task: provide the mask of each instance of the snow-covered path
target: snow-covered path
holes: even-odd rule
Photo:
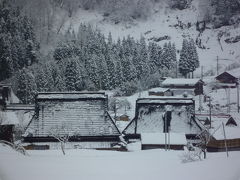
[[[177,179],[192,180],[240,180],[240,152],[230,152],[230,158],[226,158],[225,153],[208,154],[208,160],[182,164],[180,156],[183,154],[183,151],[172,151],[166,152],[163,150],[154,150],[130,152],[117,152],[107,151],[85,150],[68,150],[66,156],[62,156],[61,151],[54,150],[44,151],[29,151],[30,156],[23,156],[14,152],[8,148],[0,146],[0,179],[3,180],[56,180],[64,180],[68,179],[73,180],[77,179],[80,180],[99,180],[103,179],[106,180],[111,179],[118,180],[122,179],[126,180],[131,179],[145,180],[168,179],[173,180]]]

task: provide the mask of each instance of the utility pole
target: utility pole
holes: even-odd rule
[[[219,75],[219,59],[217,55],[217,75]]]
[[[203,66],[201,66],[201,78],[203,81]]]
[[[239,80],[237,80],[237,89],[236,87],[237,91],[237,111],[239,114]]]
[[[208,96],[209,100],[209,115],[210,125],[210,129],[212,126],[211,113],[212,109],[211,98],[212,97]]]
[[[176,78],[178,78],[178,61],[176,61]]]
[[[166,152],[168,147],[167,144],[167,115],[165,111],[164,116],[164,121],[165,129],[164,127],[165,137],[165,150]]]
[[[227,144],[226,140],[226,136],[225,129],[223,121],[222,124],[223,128],[224,138],[225,146],[227,157],[229,157]]]

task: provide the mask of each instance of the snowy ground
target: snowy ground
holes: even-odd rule
[[[64,180],[68,179],[73,180],[77,179],[90,180],[113,180],[128,180],[132,179],[145,180],[165,179],[172,180],[181,179],[188,180],[240,180],[240,152],[230,152],[230,157],[227,159],[225,153],[208,153],[206,160],[199,161],[188,163],[182,163],[181,158],[183,151],[145,150],[147,151],[124,152],[103,151],[89,150],[67,150],[67,155],[63,156],[60,151],[55,150],[37,151],[28,151],[29,156],[24,156],[13,151],[6,147],[0,146],[0,180]]]

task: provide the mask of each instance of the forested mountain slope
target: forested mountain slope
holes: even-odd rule
[[[216,59],[219,58],[220,71],[233,68],[239,67],[240,54],[239,50],[240,44],[240,4],[239,0],[173,0],[169,1],[165,0],[110,0],[97,1],[93,0],[46,0],[42,1],[34,0],[2,0],[0,12],[1,21],[0,28],[1,54],[0,53],[1,73],[0,80],[9,81],[13,83],[15,91],[25,104],[31,102],[34,95],[37,91],[44,91],[105,90],[117,90],[118,95],[128,95],[138,91],[159,85],[159,77],[164,76],[174,77],[179,76],[188,77],[193,74],[200,76],[200,67],[203,66],[203,73],[207,75],[216,74]]]

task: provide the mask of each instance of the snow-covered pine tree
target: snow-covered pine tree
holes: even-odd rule
[[[12,74],[13,68],[13,64],[11,56],[11,45],[9,40],[5,35],[0,33],[0,81],[10,77]]]
[[[189,67],[192,73],[199,67],[199,60],[198,56],[197,51],[194,40],[192,39],[190,39],[190,42],[188,44],[189,48],[188,46],[188,55]],[[193,77],[193,74],[192,75]]]
[[[86,79],[87,81],[87,73],[85,68],[83,64],[79,61],[77,61],[76,64],[76,68],[77,72],[76,77],[76,82],[75,86],[77,91],[81,91],[87,88]]]
[[[173,61],[172,58],[171,45],[170,41],[169,43],[165,43],[163,48],[162,57],[162,62],[164,65],[168,70],[172,69],[173,64],[172,61]]]
[[[102,55],[98,55],[100,56],[96,56],[96,63],[98,67],[99,84],[101,86],[98,88],[105,90],[109,89],[109,81],[108,77],[109,79],[108,73],[109,75],[108,71],[107,64],[104,56]]]
[[[119,58],[116,62],[116,69],[115,73],[116,71],[116,76],[115,87],[120,87],[122,85],[123,81],[122,64],[121,66],[120,56]]]
[[[180,54],[179,65],[178,64],[179,72],[186,78],[188,73],[191,72],[189,61],[188,54],[189,52],[188,47],[189,49],[188,41],[185,39],[183,39],[182,49]]]
[[[150,42],[148,47],[149,55],[149,62],[150,74],[154,74],[157,70],[158,57],[157,44],[155,43]]]
[[[74,91],[76,90],[77,74],[77,68],[75,59],[68,59],[68,60],[65,72],[65,76],[66,90],[70,91]]]
[[[36,78],[37,91],[40,92],[47,92],[48,90],[48,86],[47,77],[43,69],[44,68],[39,68],[37,71],[35,76]]]
[[[87,71],[88,76],[92,83],[93,81],[95,88],[99,89],[100,87],[99,81],[98,68],[96,62],[96,61],[98,58],[99,57],[95,54],[87,54],[86,57],[85,67]]]
[[[36,86],[35,79],[32,73],[27,69],[23,68],[20,72],[18,78],[18,82],[17,95],[24,104],[34,103],[34,98],[36,91]]]
[[[115,65],[117,58],[118,54],[116,49],[116,45],[112,46],[112,43],[109,42],[108,45],[108,49],[105,57],[106,59],[107,66],[108,72],[109,88],[110,90],[115,88],[115,84],[116,78],[115,69],[116,69]]]
[[[146,44],[145,39],[142,35],[140,39],[139,50],[139,60],[136,68],[138,76],[138,79],[142,79],[141,78],[149,75],[149,66],[148,57],[147,48]]]
[[[54,61],[51,66],[51,71],[53,82],[53,91],[65,91],[66,87],[65,81],[64,72],[60,71],[60,69],[58,65],[58,63],[57,65]]]
[[[172,65],[173,71],[175,71],[175,74],[177,78],[178,69],[177,64],[177,60],[176,47],[174,43],[173,43],[171,47],[171,51]]]

